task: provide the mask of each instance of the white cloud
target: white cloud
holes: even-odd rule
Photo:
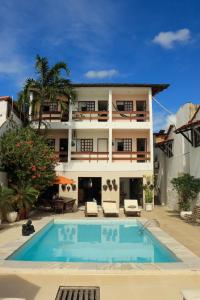
[[[99,79],[110,78],[114,76],[118,75],[119,72],[115,69],[112,69],[108,70],[103,70],[97,71],[91,70],[85,73],[85,77],[92,79],[98,78]]]
[[[176,114],[170,114],[172,115],[168,115],[166,119],[166,128],[167,128],[171,125],[176,125]]]
[[[153,119],[154,131],[157,132],[162,129],[166,130],[168,129],[170,125],[176,125],[176,115],[174,114],[168,114],[162,111],[154,111],[153,115]]]
[[[153,42],[154,43],[159,45],[164,48],[169,49],[173,48],[175,44],[185,44],[189,41],[191,37],[191,33],[189,29],[181,29],[177,31],[175,31],[161,32],[157,35],[154,37]]]

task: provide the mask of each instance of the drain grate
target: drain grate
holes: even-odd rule
[[[100,288],[98,287],[91,287],[69,286],[60,286],[57,293],[55,300],[100,300]]]

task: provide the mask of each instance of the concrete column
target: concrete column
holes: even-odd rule
[[[109,99],[108,103],[109,117],[109,122],[112,122],[112,91],[113,90],[109,89]]]
[[[108,142],[109,146],[109,163],[112,163],[112,127],[110,127],[109,130],[109,144]]]
[[[149,114],[150,130],[149,134],[150,138],[149,142],[150,152],[150,161],[152,172],[152,177],[154,173],[154,146],[153,141],[154,143],[153,138],[153,120],[152,103],[152,91],[149,87],[148,99],[149,105]],[[154,202],[153,200],[153,204],[154,206]],[[154,197],[153,198],[154,200]]]
[[[68,164],[71,160],[71,151],[72,137],[72,130],[70,127],[68,130]]]
[[[150,138],[149,142],[150,150],[150,161],[152,165],[152,170],[153,168],[154,157],[153,144],[153,122],[152,105],[152,92],[150,88],[149,90],[148,100],[149,102],[149,114],[150,130]]]
[[[72,122],[72,104],[69,104],[69,122]]]

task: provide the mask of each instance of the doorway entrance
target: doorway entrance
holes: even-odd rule
[[[142,189],[143,182],[143,178],[138,178],[134,177],[136,178],[120,178],[120,191],[119,189],[120,195],[120,207],[124,207],[124,199],[137,199],[140,206],[142,206],[143,202],[143,187]]]
[[[101,177],[79,177],[78,180],[78,202],[79,206],[83,205],[88,201],[92,201],[95,199],[98,205],[101,205],[101,184],[102,180]]]
[[[60,162],[67,162],[68,160],[68,139],[62,138],[60,139],[59,150],[59,156]]]
[[[108,152],[108,139],[106,138],[98,138],[97,143],[97,152]]]
[[[108,110],[108,101],[103,100],[99,100],[98,103],[98,111],[104,112],[103,111],[107,112]],[[106,113],[102,113],[98,115],[98,116],[102,118],[97,121],[101,122],[106,122],[107,120],[108,114]],[[103,118],[104,116],[105,118],[105,119]]]

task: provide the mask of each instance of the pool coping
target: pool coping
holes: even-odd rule
[[[144,218],[120,219],[113,218],[83,219],[65,219],[65,220],[53,218],[46,218],[43,220],[39,220],[35,225],[35,233],[30,236],[21,236],[12,242],[6,243],[0,246],[0,268],[18,269],[29,270],[27,269],[36,270],[66,270],[75,271],[79,270],[86,271],[114,272],[123,271],[190,271],[195,272],[200,271],[200,258],[187,248],[159,227],[152,225],[147,228],[159,241],[162,244],[170,250],[181,262],[165,263],[95,263],[91,262],[86,263],[80,262],[73,263],[67,262],[43,262],[21,261],[7,260],[7,258],[26,243],[47,225],[53,222],[76,222],[93,223],[113,221],[130,223],[136,220],[144,224],[149,220]]]

